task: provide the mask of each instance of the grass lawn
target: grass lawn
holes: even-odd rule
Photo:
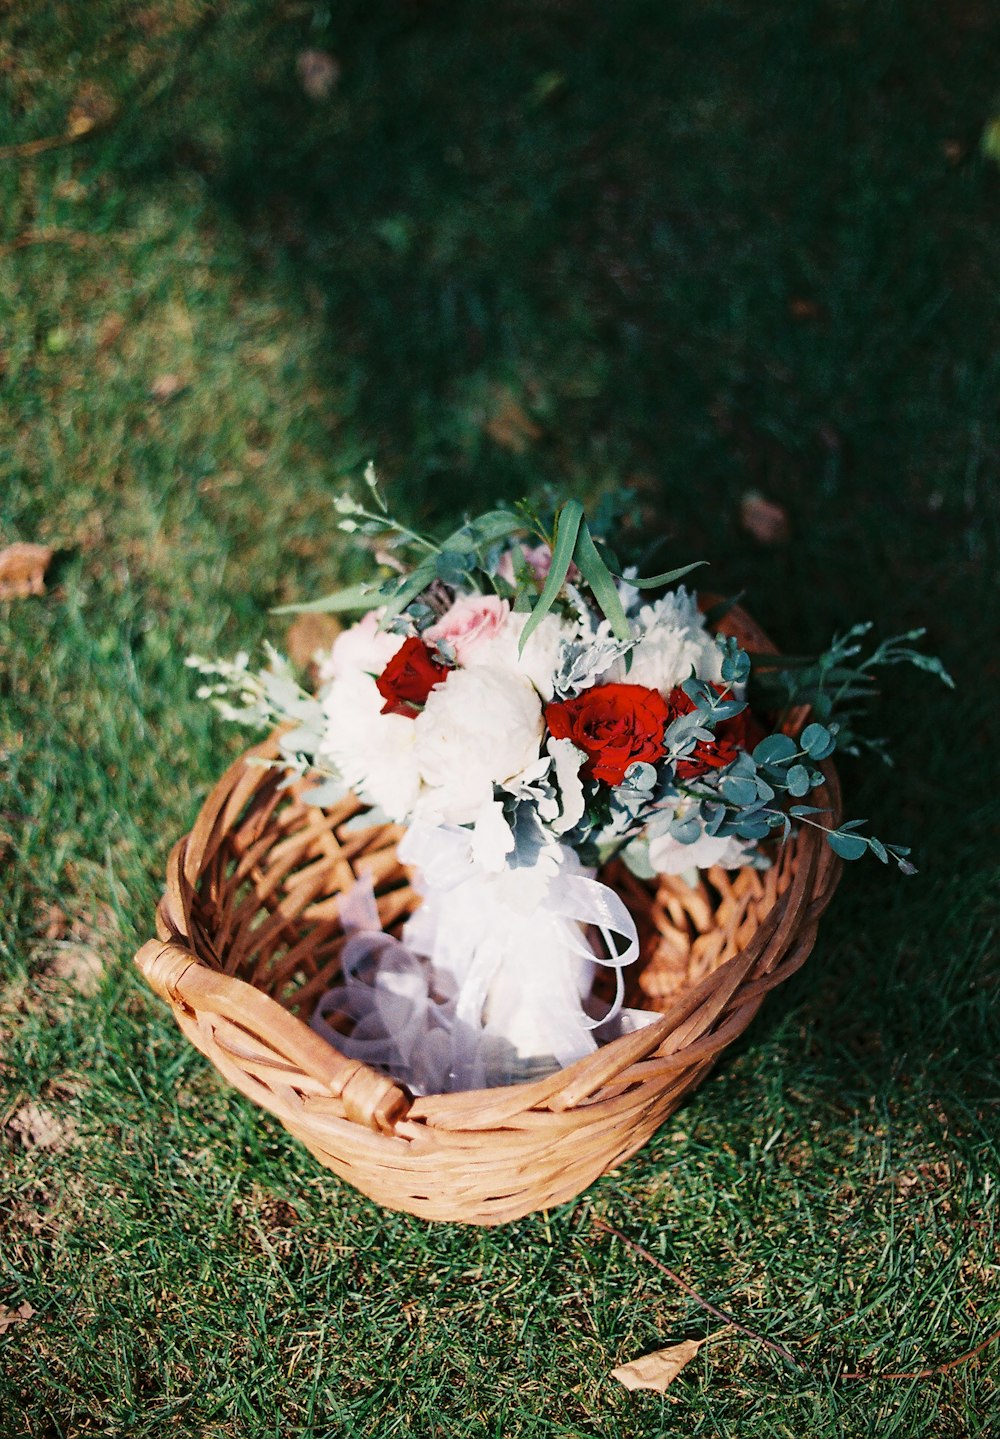
[[[315,3],[304,0],[30,0],[0,17],[0,542],[39,540],[57,548],[47,595],[0,605],[0,1311],[34,1310],[0,1334],[0,1439],[88,1436],[657,1439],[664,1435],[961,1439],[1000,1433],[1000,1342],[940,1374],[892,1379],[963,1356],[1000,1328],[997,1201],[1000,1161],[996,758],[1000,171],[978,148],[996,101],[1000,16],[986,0],[679,0]],[[848,870],[811,957],[697,1094],[640,1156],[566,1208],[490,1232],[427,1224],[379,1210],[319,1167],[277,1124],[226,1089],[132,972],[131,953],[148,936],[168,851],[243,740],[195,700],[187,652],[228,654],[284,632],[268,607],[328,590],[354,563],[332,523],[331,499],[372,455],[398,505],[428,522],[548,483],[589,500],[626,484],[638,490],[669,563],[708,557],[712,589],[736,591],[788,650],[803,652],[858,617],[889,634],[922,622],[960,684],[956,695],[901,671],[872,726],[892,739],[896,769],[843,767],[849,812],[914,849],[921,875],[908,881],[870,862]],[[797,1355],[801,1371],[736,1332],[706,1346],[665,1395],[627,1393],[607,1376],[618,1362],[722,1327],[662,1274],[593,1225],[602,1216],[642,1242],[706,1296]],[[793,540],[765,547],[740,529],[740,497],[752,487],[787,508]],[[323,98],[303,90],[301,54],[334,54],[340,73]]]

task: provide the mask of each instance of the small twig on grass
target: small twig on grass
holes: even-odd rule
[[[926,1367],[916,1371],[867,1374],[856,1371],[842,1373],[839,1377],[845,1380],[912,1380],[930,1377],[946,1372],[976,1357],[1000,1338],[1000,1330],[998,1330],[973,1349],[953,1359],[935,1366]]]
[[[595,1218],[594,1223],[597,1228],[614,1236],[651,1264],[660,1270],[708,1312],[750,1338],[762,1344],[784,1360],[797,1370],[804,1372],[804,1366],[782,1345],[765,1337],[742,1323],[731,1314],[708,1301],[681,1277],[653,1254],[614,1225],[600,1218]]]
[[[93,138],[101,131],[107,129],[117,116],[117,111],[114,117],[100,123],[95,123],[76,129],[71,129],[62,134],[38,138],[24,142],[0,147],[0,160],[27,158],[58,148],[77,144],[84,140]]]
[[[109,237],[96,235],[83,231],[49,228],[25,231],[8,244],[0,246],[0,258],[4,258],[17,251],[39,244],[65,244],[74,249],[82,249],[88,245],[106,242]]]

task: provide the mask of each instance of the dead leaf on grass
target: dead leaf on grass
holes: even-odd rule
[[[318,652],[329,650],[342,627],[332,615],[317,613],[304,613],[297,616],[290,625],[286,635],[285,650],[294,664],[303,669],[311,667]]]
[[[0,551],[0,600],[16,599],[45,593],[44,576],[54,553],[51,547],[39,544],[18,542],[10,545]]]
[[[743,529],[762,544],[771,545],[786,543],[790,537],[790,526],[788,514],[784,507],[768,499],[758,491],[752,489],[744,495],[741,502],[740,519]]]
[[[77,1135],[75,1127],[71,1121],[61,1118],[50,1110],[34,1101],[29,1101],[18,1110],[8,1122],[7,1130],[18,1138],[26,1149],[39,1149],[55,1151],[66,1149],[75,1142]]]
[[[182,391],[185,387],[185,382],[179,375],[172,373],[165,373],[155,378],[149,388],[149,397],[158,403],[167,403]]]
[[[55,947],[48,973],[54,978],[64,983],[84,997],[92,997],[97,991],[104,973],[104,963],[99,953],[85,942],[69,940],[60,943]]]
[[[36,1312],[29,1303],[23,1302],[16,1310],[0,1304],[0,1335],[16,1325],[32,1318]]]
[[[650,1390],[663,1393],[689,1362],[696,1356],[706,1339],[696,1340],[686,1340],[667,1348],[656,1351],[618,1367],[611,1372],[611,1376],[629,1390]]]
[[[493,408],[485,424],[486,433],[498,444],[514,453],[523,453],[531,443],[541,438],[542,431],[521,405],[509,388],[501,387],[495,392]]]
[[[341,74],[341,66],[337,58],[328,52],[316,49],[307,49],[300,52],[297,58],[296,67],[298,78],[304,92],[311,100],[319,102],[328,99],[339,81]]]

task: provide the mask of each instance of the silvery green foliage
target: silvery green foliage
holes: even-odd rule
[[[554,692],[557,698],[563,699],[574,696],[598,681],[598,677],[607,672],[616,660],[627,654],[633,647],[634,641],[623,642],[609,634],[595,635],[591,638],[563,641],[559,651],[556,670],[553,680]]]
[[[837,720],[837,749],[855,756],[865,750],[877,754],[885,763],[892,764],[882,739],[871,739],[857,732],[855,725],[877,692],[875,670],[906,663],[941,680],[951,689],[955,683],[939,658],[924,653],[915,647],[927,632],[922,627],[880,641],[868,656],[863,658],[864,641],[873,628],[871,621],[854,625],[843,636],[835,636],[827,650],[815,657],[762,657],[755,667],[755,688],[762,703],[785,708],[807,705],[820,723]]]
[[[257,729],[284,727],[278,735],[280,759],[273,766],[287,771],[287,784],[313,770],[326,775],[322,782],[304,796],[308,802],[323,806],[334,803],[345,794],[343,783],[317,760],[326,726],[326,718],[319,700],[299,686],[288,661],[270,645],[264,644],[269,665],[260,671],[250,671],[248,654],[242,651],[231,661],[206,659],[190,655],[184,663],[214,681],[198,687],[197,696],[210,701],[224,719]]]

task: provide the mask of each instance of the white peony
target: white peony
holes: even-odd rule
[[[372,611],[337,637],[328,655],[319,665],[319,679],[322,683],[356,674],[379,675],[404,642],[405,635],[379,630],[381,611]]]
[[[372,677],[360,669],[353,669],[332,681],[320,696],[328,724],[318,755],[331,762],[345,783],[365,802],[383,809],[392,821],[405,821],[411,815],[420,793],[420,775],[415,753],[415,721],[407,716],[381,713],[383,700]]]
[[[644,605],[629,623],[638,641],[632,651],[632,661],[627,673],[624,659],[617,660],[601,677],[601,683],[614,682],[636,684],[656,689],[666,695],[694,673],[700,680],[721,681],[722,652],[705,625],[704,617],[698,609],[695,596],[680,586],[652,604]]]
[[[522,654],[518,653],[520,638],[529,617],[527,613],[509,613],[499,629],[479,641],[462,663],[470,667],[486,666],[507,669],[528,678],[546,703],[553,698],[553,682],[562,641],[573,633],[573,628],[551,614],[544,616],[529,638]]]
[[[539,695],[528,678],[508,669],[478,664],[451,672],[446,681],[432,689],[422,712],[410,723],[415,733],[415,757],[421,778],[428,788],[420,802],[421,812],[451,824],[473,823],[493,796],[493,787],[515,778],[538,758],[544,725]]]

